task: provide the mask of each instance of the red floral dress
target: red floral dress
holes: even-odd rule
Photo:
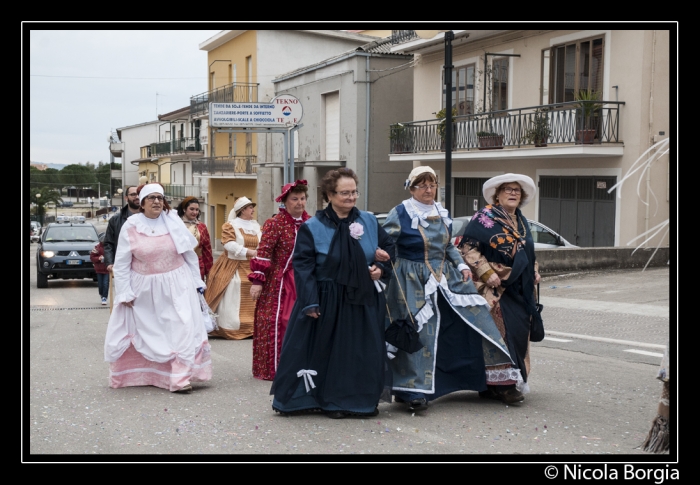
[[[278,214],[267,220],[262,229],[262,236],[257,251],[257,256],[250,261],[251,273],[248,279],[255,285],[264,285],[261,294],[256,303],[253,342],[253,377],[269,381],[274,378],[289,317],[296,298],[296,293],[292,261],[297,231],[303,221],[311,217],[304,211],[301,220],[295,220],[285,209],[280,208]]]

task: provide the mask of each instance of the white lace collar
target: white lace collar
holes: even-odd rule
[[[412,221],[411,226],[413,229],[417,229],[419,222],[422,227],[428,227],[429,223],[425,219],[430,216],[439,215],[447,226],[451,225],[452,221],[449,217],[447,209],[443,208],[440,203],[436,201],[432,204],[423,204],[412,197],[402,202],[408,214]]]

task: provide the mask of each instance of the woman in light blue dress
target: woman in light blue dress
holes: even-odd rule
[[[423,348],[410,354],[387,343],[393,375],[393,392],[396,402],[406,403],[410,411],[421,411],[427,409],[428,402],[452,392],[466,390],[485,391],[488,383],[504,380],[522,381],[519,370],[514,366],[506,345],[489,311],[489,304],[478,293],[471,279],[471,273],[458,250],[451,243],[451,220],[447,210],[434,200],[437,189],[437,178],[431,167],[423,166],[414,169],[405,183],[412,196],[391,210],[383,226],[396,245],[395,275],[388,284],[386,295],[390,316],[385,319],[385,326],[398,319],[415,320]]]

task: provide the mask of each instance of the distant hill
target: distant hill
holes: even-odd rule
[[[68,166],[66,164],[48,163],[35,162],[31,162],[30,165],[46,165],[47,168],[55,169],[57,170],[61,170],[66,166]]]

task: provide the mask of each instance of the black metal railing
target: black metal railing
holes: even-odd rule
[[[551,145],[619,143],[620,108],[625,102],[600,101],[597,108],[592,111],[592,115],[586,116],[579,102],[569,102],[552,105],[544,105],[458,116],[453,119],[452,150],[465,150],[495,148],[516,148]],[[390,154],[419,153],[445,150],[443,138],[445,127],[444,118],[400,123],[390,125]],[[491,146],[483,146],[486,141]]]
[[[201,115],[208,112],[209,103],[244,102],[257,102],[258,98],[258,83],[234,83],[194,96],[190,98],[190,114],[193,116]]]
[[[398,44],[419,38],[415,31],[416,30],[392,30],[391,39],[391,44]]]
[[[179,138],[164,142],[152,143],[150,146],[150,154],[147,156],[153,156],[184,152],[192,151],[193,152],[202,151],[201,143],[198,137],[194,137],[190,138]]]
[[[201,197],[201,187],[198,185],[176,184],[163,184],[163,186],[165,193],[164,195],[168,198],[182,198],[192,196],[199,198]]]
[[[232,174],[254,174],[258,171],[254,164],[256,163],[256,155],[245,155],[243,156],[226,156],[206,157],[192,160],[192,169],[194,173],[213,175],[217,174],[221,175]]]

